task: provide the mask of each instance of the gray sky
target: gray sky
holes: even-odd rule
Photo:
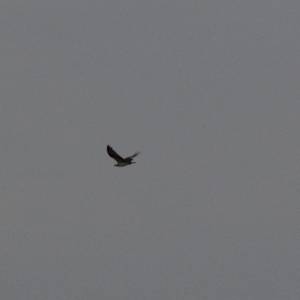
[[[226,0],[152,0],[82,1],[74,0],[28,1],[2,0],[0,6],[0,93],[0,295],[2,300],[78,299],[211,300],[300,300],[300,84],[300,2],[295,0],[258,0],[248,1]],[[113,168],[113,162],[104,152],[108,142],[124,155],[141,150],[136,165],[125,168]]]

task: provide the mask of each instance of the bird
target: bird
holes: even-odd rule
[[[123,167],[133,164],[137,162],[133,161],[133,158],[137,156],[140,152],[136,152],[130,156],[124,158],[117,153],[110,145],[107,145],[107,154],[117,162],[114,166],[119,167]]]

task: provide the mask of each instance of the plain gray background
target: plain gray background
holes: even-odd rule
[[[300,300],[300,2],[296,0],[255,0],[249,1],[227,0],[124,0],[90,1],[68,0],[28,1],[2,0],[0,6],[0,92],[0,298],[8,300],[81,299],[236,300]],[[113,167],[113,161],[104,153],[108,142],[124,155],[138,150],[142,152],[135,165],[122,169]]]

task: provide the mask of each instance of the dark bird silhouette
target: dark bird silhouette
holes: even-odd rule
[[[132,159],[135,157],[140,153],[138,152],[136,152],[132,155],[124,158],[117,153],[110,145],[107,145],[107,151],[108,155],[112,158],[117,162],[114,166],[119,167],[123,167],[132,164],[137,163]]]

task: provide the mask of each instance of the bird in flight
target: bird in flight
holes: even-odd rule
[[[112,158],[117,162],[114,166],[119,167],[123,167],[132,164],[137,163],[132,159],[135,157],[140,153],[138,152],[136,152],[132,155],[124,158],[117,153],[110,145],[107,145],[107,151],[108,155]]]

